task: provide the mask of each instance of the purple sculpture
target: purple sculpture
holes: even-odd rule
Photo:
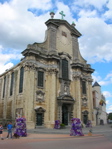
[[[60,120],[55,120],[55,123],[54,128],[56,129],[60,129]]]
[[[17,134],[18,136],[25,137],[27,136],[26,123],[26,119],[24,117],[20,117],[16,119],[16,128],[14,134]]]
[[[86,127],[90,127],[91,128],[92,127],[92,123],[91,120],[88,120],[86,126]]]
[[[82,133],[82,128],[80,119],[78,118],[74,118],[70,121],[72,121],[70,133],[70,136],[84,136],[83,131]]]

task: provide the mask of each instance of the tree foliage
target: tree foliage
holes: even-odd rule
[[[112,120],[112,113],[109,113],[108,118],[108,119]]]

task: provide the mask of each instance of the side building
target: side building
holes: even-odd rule
[[[95,119],[96,125],[100,125],[107,124],[107,120],[106,105],[106,101],[104,96],[101,92],[101,86],[97,83],[99,82],[95,82],[93,85],[93,104]]]
[[[0,75],[0,121],[3,121],[5,123],[9,120],[15,121],[15,118],[20,115],[25,116],[27,120],[27,124],[28,128],[35,128],[38,126],[43,126],[49,128],[54,128],[54,120],[59,120],[66,125],[69,125],[71,121],[71,118],[76,117],[81,119],[82,123],[86,124],[87,120],[89,119],[94,122],[93,108],[92,85],[92,77],[91,75],[94,71],[84,58],[81,55],[79,49],[78,39],[81,35],[77,29],[75,28],[75,24],[70,25],[66,20],[54,19],[49,19],[46,23],[47,29],[44,43],[36,43],[28,45],[26,49],[22,52],[24,59],[17,65]]]

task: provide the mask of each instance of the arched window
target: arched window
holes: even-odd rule
[[[24,72],[24,68],[22,66],[20,70],[20,75],[19,88],[19,93],[22,93],[23,91],[23,84]]]
[[[66,59],[62,59],[62,79],[68,80],[68,61]]]
[[[14,83],[14,72],[12,72],[11,76],[10,89],[10,97],[13,93],[13,89]]]

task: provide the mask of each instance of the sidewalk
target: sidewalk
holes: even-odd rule
[[[28,133],[32,133],[45,134],[70,134],[70,127],[67,127],[63,129],[54,129],[48,128],[50,129],[47,128],[39,127],[35,129],[30,129],[29,128]],[[92,128],[92,133],[95,134],[101,134],[107,132],[112,132],[112,129],[110,124],[105,124],[107,125],[100,125],[93,127]],[[86,134],[88,133],[90,128],[82,128],[83,133]]]

